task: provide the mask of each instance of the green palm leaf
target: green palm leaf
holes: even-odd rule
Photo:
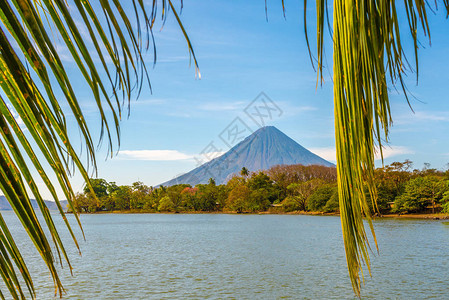
[[[154,41],[148,34],[145,48],[140,27],[136,32],[127,16],[131,13],[144,22],[148,33],[152,33],[152,29],[157,15],[157,2],[153,1],[148,14],[143,0],[132,0],[132,9],[126,13],[119,0],[74,1],[69,8],[65,0],[11,0],[0,2],[0,83],[3,93],[0,98],[0,188],[5,195],[51,273],[57,293],[63,294],[63,287],[58,275],[55,255],[32,206],[27,188],[37,201],[61,264],[63,257],[71,270],[70,262],[53,221],[32,175],[33,170],[37,171],[55,201],[71,235],[78,248],[78,243],[59,202],[55,186],[49,179],[50,173],[56,176],[59,186],[73,211],[74,194],[69,180],[72,164],[79,171],[90,189],[89,177],[84,164],[72,146],[65,118],[66,113],[73,113],[86,148],[88,163],[95,169],[95,147],[69,74],[66,70],[54,43],[55,32],[63,42],[93,95],[102,123],[100,141],[105,134],[111,156],[115,142],[120,138],[119,124],[124,103],[139,93],[144,83],[150,84],[148,73],[141,53]],[[0,214],[0,274],[10,295],[16,299],[25,297],[20,281],[25,284],[31,296],[36,296],[31,276],[8,228]],[[170,8],[173,12],[185,37],[197,68],[197,63],[190,41],[171,1],[163,0],[161,16],[164,21]],[[90,36],[82,36],[73,18],[76,13]],[[10,107],[14,108],[28,130],[26,135],[16,121]],[[49,168],[44,168],[39,157],[43,157]],[[0,297],[5,298],[4,291],[0,291]],[[98,59],[99,63],[95,63],[94,56]],[[77,214],[76,221],[81,226]],[[93,45],[89,49],[88,42]],[[15,43],[19,49],[13,47]],[[62,94],[62,98],[55,95]]]
[[[361,1],[333,0],[333,66],[334,88],[335,133],[337,156],[337,168],[339,192],[339,199],[343,236],[349,274],[355,293],[360,296],[362,264],[365,263],[370,273],[369,254],[369,245],[363,221],[366,218],[377,246],[369,209],[363,186],[367,184],[372,199],[375,204],[376,192],[374,182],[374,157],[376,145],[382,154],[382,137],[388,142],[388,133],[391,122],[387,80],[393,85],[399,83],[408,101],[403,76],[407,70],[408,65],[401,42],[400,27],[397,10],[398,4],[394,1]],[[424,35],[430,36],[426,10],[427,2],[417,0],[404,0],[404,6],[413,42],[416,74],[418,74],[418,25],[422,28]],[[323,66],[324,28],[327,5],[327,0],[317,0],[317,50],[318,74],[322,77]],[[449,1],[444,1],[445,9],[449,11]]]

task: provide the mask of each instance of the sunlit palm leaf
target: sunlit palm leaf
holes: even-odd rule
[[[382,152],[382,138],[388,139],[388,132],[391,121],[387,82],[388,77],[392,85],[399,83],[408,100],[402,76],[407,70],[408,65],[401,42],[397,9],[398,4],[394,1],[359,1],[333,0],[333,61],[335,128],[340,209],[343,235],[349,274],[355,293],[360,296],[362,263],[365,263],[370,272],[369,247],[363,221],[365,216],[377,245],[367,201],[363,187],[366,182],[369,188],[371,198],[375,203],[376,193],[373,176],[374,162],[374,154],[377,145]],[[404,5],[414,45],[415,66],[416,74],[418,70],[418,25],[422,28],[424,34],[430,37],[425,1],[411,0],[404,0]],[[323,62],[324,31],[326,0],[316,0],[317,14],[318,72],[322,79]],[[449,11],[448,1],[444,1],[445,8]]]
[[[145,7],[143,0],[132,0],[133,10],[126,13],[119,0],[74,1],[67,4],[66,0],[10,0],[0,2],[0,83],[3,93],[0,97],[0,187],[42,257],[52,276],[57,292],[62,293],[63,289],[55,264],[54,253],[31,204],[29,190],[37,201],[61,263],[63,257],[71,269],[69,260],[53,221],[32,175],[33,171],[27,164],[29,160],[52,195],[72,237],[78,247],[76,239],[59,202],[54,183],[49,180],[49,172],[55,176],[72,210],[74,195],[69,178],[71,167],[75,166],[90,188],[87,171],[71,144],[65,118],[66,113],[73,114],[86,148],[88,161],[95,170],[95,147],[81,108],[78,102],[76,89],[71,84],[72,77],[65,69],[54,41],[54,34],[59,36],[91,91],[97,107],[102,124],[100,139],[106,134],[109,152],[113,153],[114,135],[119,142],[120,133],[119,126],[123,104],[131,99],[133,93],[138,94],[145,83],[149,84],[149,77],[141,52],[152,42],[152,30],[157,14],[157,0],[149,7]],[[25,298],[20,282],[24,282],[33,298],[35,294],[32,279],[11,234],[0,214],[0,274],[10,295],[14,298]],[[171,1],[162,0],[161,19],[166,20],[169,7],[173,12],[187,41],[197,69],[197,64],[191,44]],[[129,12],[144,23],[148,34],[144,49],[139,24],[136,32],[128,16]],[[27,134],[21,128],[10,108],[12,107],[26,126]],[[87,29],[88,37],[79,32],[79,22]],[[43,157],[50,169],[44,168],[38,157]],[[5,298],[4,291],[0,291],[0,297]],[[80,16],[76,22],[72,15]]]

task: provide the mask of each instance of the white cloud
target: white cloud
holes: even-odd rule
[[[53,45],[55,45],[56,51],[61,61],[66,62],[73,63],[74,61],[74,59],[70,51],[67,47],[65,43],[60,41],[58,41]]]
[[[309,148],[308,150],[324,159],[332,162],[336,162],[336,152],[335,147],[324,147],[320,148]]]
[[[171,117],[182,118],[191,118],[192,116],[191,114],[183,112],[169,112],[171,113],[167,113],[166,115]]]
[[[449,121],[449,112],[445,111],[447,112],[417,112],[415,113],[415,117],[422,120],[437,121]]]
[[[136,106],[136,105],[140,106],[149,105],[149,106],[166,104],[167,102],[167,100],[159,98],[153,98],[149,99],[137,99],[136,101],[132,101],[131,106]]]
[[[184,160],[193,158],[194,157],[175,150],[121,150],[118,155],[118,159],[131,160],[136,160],[159,161],[169,161]]]
[[[289,117],[301,115],[307,112],[317,111],[320,110],[316,107],[312,106],[303,106],[288,102],[284,101],[277,101],[276,104],[282,111],[283,112],[283,116],[281,117]]]
[[[189,57],[187,56],[166,56],[168,57],[157,58],[156,64],[157,63],[170,63],[184,61],[188,61],[189,59]],[[151,62],[152,64],[152,61]]]
[[[410,154],[414,154],[414,151],[404,146],[385,146],[387,147],[383,147],[383,156],[384,160],[386,158],[393,157],[399,155]],[[375,158],[376,160],[380,160],[381,159],[380,155],[380,151],[377,150],[379,150],[376,146],[376,153]]]
[[[9,103],[6,104],[11,113],[13,117],[14,118],[21,129],[24,130],[26,129],[26,127],[23,121],[12,105]]]
[[[198,107],[200,110],[209,111],[228,111],[243,110],[247,104],[248,103],[246,103],[242,101],[236,101],[238,102],[218,103],[212,102],[203,104]]]
[[[382,151],[384,159],[400,155],[409,154],[414,154],[414,151],[404,146],[384,146]],[[309,150],[315,154],[327,160],[332,162],[336,162],[336,151],[335,147],[322,147],[320,148],[310,148]],[[375,159],[380,161],[380,152],[378,147],[376,147]]]
[[[407,114],[398,116],[394,121],[394,124],[399,124],[403,125],[410,124],[414,124],[421,121],[432,122],[449,122],[449,112],[447,111],[417,111],[414,113],[410,112]]]

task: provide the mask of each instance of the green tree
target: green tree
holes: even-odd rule
[[[212,185],[216,185],[215,179],[211,177],[210,179],[209,177],[208,184]]]
[[[295,183],[290,184],[287,188],[289,192],[289,197],[285,198],[288,199],[288,203],[292,203],[293,199],[297,204],[297,209],[295,210],[300,210],[305,211],[307,208],[307,201],[311,194],[312,195],[315,190],[324,184],[324,181],[320,179],[313,179],[305,182]],[[285,199],[284,201],[281,203],[284,203]]]
[[[189,187],[185,187],[181,192],[181,194],[183,206],[187,208],[187,210],[192,210],[194,211],[201,210],[201,202],[197,200],[199,198],[197,194],[199,189],[196,187],[193,188]]]
[[[226,204],[226,208],[230,210],[235,211],[239,213],[244,212],[248,210],[248,202],[247,202],[250,196],[251,192],[249,188],[245,185],[236,185],[229,193],[228,198]]]
[[[132,191],[130,203],[130,208],[133,209],[143,209],[149,200],[150,188],[139,181],[140,182],[134,182],[131,187]]]
[[[256,212],[265,211],[269,208],[271,204],[270,197],[270,191],[264,188],[260,188],[260,189],[250,191],[249,198],[246,199],[246,211],[252,212]]]
[[[449,180],[446,180],[444,183],[445,187],[445,191],[446,190],[443,194],[442,202],[445,203],[449,201]]]
[[[245,185],[246,183],[245,179],[241,177],[237,176],[233,176],[227,183],[226,185],[229,190],[231,190],[238,186]]]
[[[75,212],[82,212],[86,213],[91,212],[95,212],[97,209],[97,198],[96,198],[90,193],[77,193],[74,199],[74,204]]]
[[[247,210],[252,212],[259,211],[263,211],[267,210],[270,205],[278,199],[278,191],[273,184],[273,182],[268,175],[263,172],[256,173],[252,173],[251,177],[247,180],[246,184],[250,190],[250,195],[246,202]]]
[[[96,206],[94,211],[101,209],[103,207],[103,203],[107,203],[108,201],[108,190],[109,185],[105,179],[97,178],[98,179],[91,178],[90,180],[89,178],[90,184],[90,186],[86,185],[84,189],[84,193],[91,201],[95,201],[96,202]],[[93,208],[92,208],[88,211],[92,211]]]
[[[144,207],[148,209],[152,209],[157,210],[159,205],[160,200],[167,194],[166,189],[164,186],[160,186],[160,187],[152,189],[150,192],[149,196],[148,203],[146,203]]]
[[[125,186],[119,186],[119,188],[110,195],[111,199],[111,201],[113,204],[114,209],[119,210],[126,210],[130,209],[131,205],[132,193],[132,188],[129,186],[123,185]]]
[[[308,199],[307,204],[307,206],[308,210],[315,211],[325,211],[324,209],[328,201],[329,201],[333,194],[337,193],[337,186],[329,184],[326,184],[319,187],[313,192]],[[337,207],[338,205],[338,200],[337,202]]]
[[[432,206],[434,212],[436,204],[442,200],[444,194],[447,190],[447,183],[440,177],[428,175],[429,176],[421,176],[413,179],[408,182],[405,188],[405,192],[396,198],[394,206],[394,212],[420,212],[430,205]]]
[[[441,200],[442,204],[444,214],[445,213],[449,213],[449,179],[447,179],[444,183],[444,187],[445,191]]]
[[[282,204],[282,208],[284,212],[303,211],[304,211],[303,206],[303,205],[298,198],[298,197],[291,196],[287,196],[281,203]]]
[[[265,199],[272,203],[278,199],[279,193],[278,189],[274,185],[273,181],[268,175],[263,172],[253,173],[247,181],[247,185],[250,190],[258,193],[256,194],[262,195],[263,193]]]
[[[176,207],[172,200],[167,196],[163,196],[159,202],[158,211],[165,212],[174,212],[176,208]]]
[[[391,208],[389,203],[394,202],[397,197],[404,193],[406,184],[410,179],[422,175],[419,173],[411,172],[413,163],[409,160],[405,160],[404,162],[394,162],[384,167],[375,170],[374,175],[377,193],[377,206],[380,213],[388,212]]]
[[[107,186],[107,194],[109,195],[113,193],[115,191],[119,189],[119,188],[116,183],[117,182],[109,182]]]
[[[246,167],[242,167],[241,172],[240,170],[240,175],[245,178],[249,175],[249,172],[247,168]]]
[[[118,189],[117,187],[117,189],[106,197],[99,199],[99,207],[97,207],[97,211],[98,209],[102,210],[107,211],[112,211],[116,209],[115,204],[115,200],[112,196]]]
[[[340,207],[339,204],[339,199],[338,190],[335,190],[331,197],[327,202],[323,209],[323,211],[328,213],[333,212],[339,212]]]
[[[268,175],[267,175],[263,172],[258,172],[257,174],[255,173],[249,178],[248,182],[248,186],[251,190],[255,190],[263,188],[268,189],[272,186],[273,182]]]
[[[182,194],[181,192],[187,187],[191,187],[190,185],[186,184],[177,184],[179,185],[174,185],[167,188],[167,190],[166,194],[170,199],[173,204],[176,211],[183,211],[187,210],[187,208],[183,206],[183,201]]]
[[[201,184],[196,186],[198,190],[195,201],[195,210],[202,211],[213,211],[217,209],[217,204],[220,192],[220,186],[215,185],[215,182],[210,182],[206,185]]]
[[[106,180],[104,179],[99,178],[97,179],[91,178],[90,181],[90,185],[92,186],[88,187],[86,186],[84,189],[84,193],[87,194],[93,191],[96,196],[100,198],[101,197],[107,196],[108,192],[108,184]]]

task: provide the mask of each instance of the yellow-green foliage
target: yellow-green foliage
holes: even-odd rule
[[[175,210],[175,205],[172,200],[168,196],[164,196],[159,202],[158,211],[163,212],[174,212]]]
[[[332,37],[333,45],[333,70],[335,129],[339,202],[344,243],[349,274],[355,294],[360,295],[361,281],[359,274],[364,263],[370,273],[368,249],[368,241],[362,217],[366,217],[377,247],[370,211],[363,187],[367,185],[371,198],[376,199],[376,192],[374,180],[374,153],[377,145],[382,155],[382,140],[388,140],[388,132],[391,121],[387,80],[394,84],[398,81],[407,98],[407,91],[404,85],[403,76],[410,61],[406,61],[401,39],[401,29],[405,27],[399,21],[397,11],[398,3],[394,1],[379,0],[363,1],[333,0],[333,13]],[[427,18],[427,1],[412,0],[400,4],[405,6],[409,32],[414,45],[415,63],[414,68],[418,71],[417,57],[418,45],[418,25],[422,28],[424,35],[430,34]],[[317,44],[318,78],[322,78],[325,29],[327,4],[326,0],[317,0],[316,4],[317,20]],[[449,2],[445,1],[445,8],[449,11]]]

